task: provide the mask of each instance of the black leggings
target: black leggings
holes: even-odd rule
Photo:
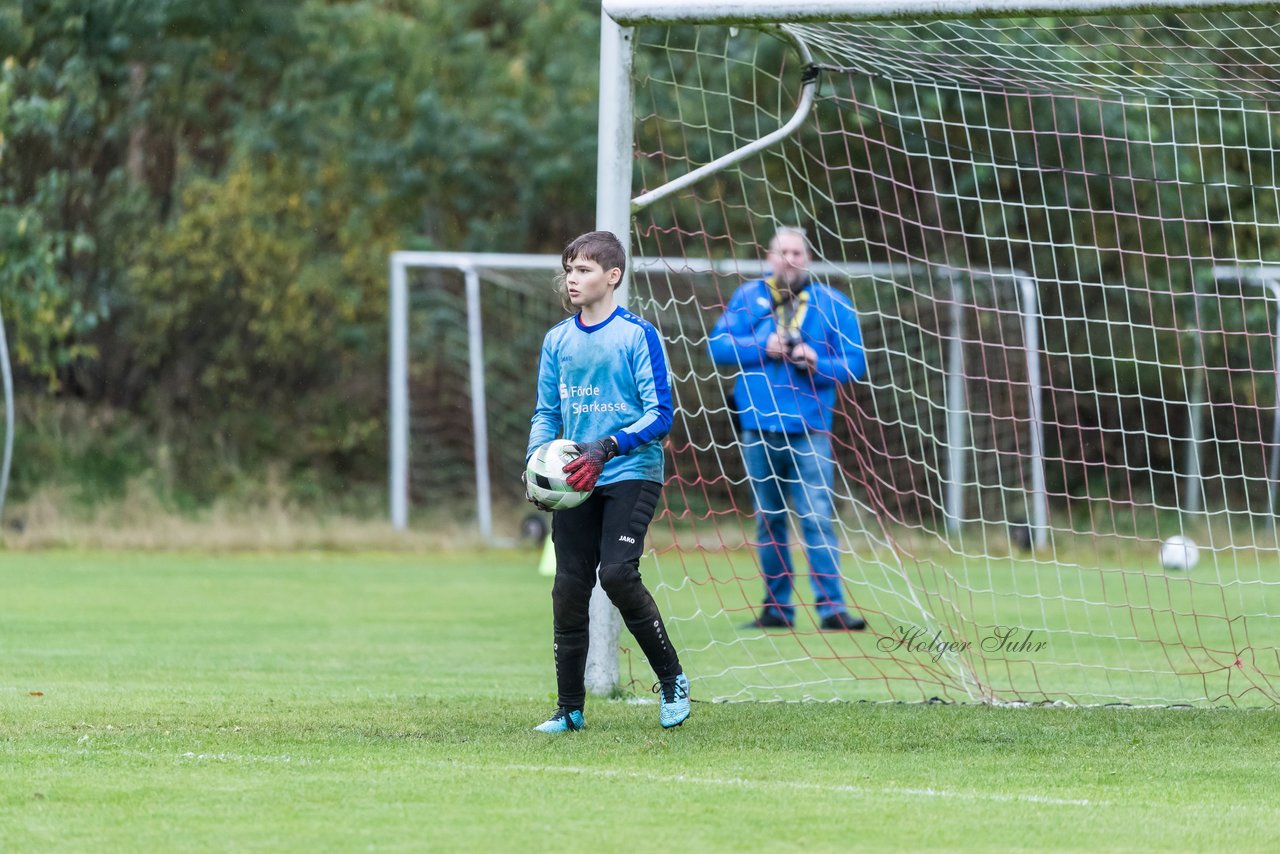
[[[552,528],[557,567],[552,593],[556,668],[560,707],[582,708],[585,701],[584,675],[588,648],[589,602],[597,577],[603,589],[619,612],[659,679],[673,678],[682,672],[678,657],[668,638],[656,604],[643,582],[638,568],[649,523],[653,518],[662,485],[652,481],[626,480],[596,488],[588,500],[578,507],[554,512]]]

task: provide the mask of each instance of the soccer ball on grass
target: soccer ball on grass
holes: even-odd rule
[[[1200,556],[1199,548],[1194,541],[1187,537],[1180,535],[1174,535],[1165,540],[1161,545],[1160,554],[1160,564],[1167,570],[1190,570],[1197,564]]]
[[[590,495],[590,491],[578,491],[569,486],[563,469],[564,465],[578,456],[574,442],[564,439],[557,439],[540,446],[531,456],[527,465],[526,476],[528,494],[550,510],[568,509],[582,504]]]

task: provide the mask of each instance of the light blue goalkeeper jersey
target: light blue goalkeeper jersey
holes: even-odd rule
[[[561,436],[576,442],[587,442],[613,435],[618,441],[620,455],[607,463],[598,482],[599,486],[626,480],[664,481],[664,459],[661,441],[671,428],[673,409],[666,353],[655,327],[620,306],[604,321],[593,326],[583,326],[577,314],[552,327],[544,337],[539,363],[537,404],[532,418],[526,461],[540,445]]]

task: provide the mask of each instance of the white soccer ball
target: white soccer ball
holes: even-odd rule
[[[529,459],[526,472],[527,489],[529,494],[543,505],[553,510],[568,509],[582,504],[590,495],[590,491],[577,491],[567,484],[563,466],[580,455],[574,448],[575,443],[565,439],[557,439],[540,446]]]
[[[1199,562],[1200,550],[1196,543],[1188,537],[1180,535],[1174,535],[1165,540],[1161,545],[1160,554],[1160,563],[1167,570],[1190,570]]]

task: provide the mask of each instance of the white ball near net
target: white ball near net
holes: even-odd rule
[[[1161,545],[1160,556],[1160,563],[1166,570],[1190,570],[1198,563],[1200,556],[1200,550],[1196,543],[1190,538],[1182,535],[1174,535],[1165,540]]]

